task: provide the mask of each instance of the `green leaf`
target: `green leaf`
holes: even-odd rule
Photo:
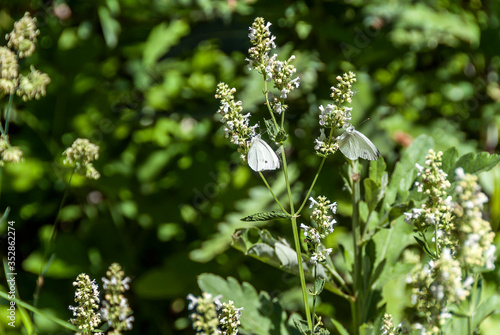
[[[430,249],[429,249],[427,244],[422,240],[415,236],[414,237],[417,242],[422,248],[430,257],[434,257],[434,256]]]
[[[406,247],[414,243],[413,234],[413,227],[405,223],[402,216],[393,222],[389,229],[380,229],[372,238],[376,248],[375,272],[380,271],[382,273],[377,273],[375,277],[378,277],[371,286],[375,285],[376,288],[382,287],[387,281],[402,274],[403,273],[396,272],[397,266],[402,264],[399,261],[401,254]],[[385,265],[380,265],[385,260]]]
[[[371,280],[369,286],[370,287],[377,281],[384,269],[387,260],[385,258],[383,261],[378,264],[374,272],[373,273],[373,277],[372,275]]]
[[[48,313],[43,312],[39,309],[36,308],[17,298],[10,298],[8,294],[5,292],[0,291],[0,297],[10,301],[14,301],[17,305],[22,307],[36,314],[41,317],[45,318],[53,322],[58,324],[63,327],[69,329],[73,331],[78,331],[78,328],[68,322],[58,318]],[[30,328],[28,324],[24,324],[28,327],[28,332]],[[24,315],[23,316],[24,319]]]
[[[267,230],[254,227],[253,228],[237,230],[233,235],[233,246],[244,253],[276,268],[285,269],[289,272],[296,273],[298,268],[297,257],[295,250],[291,248],[285,240],[279,240],[274,237]]]
[[[310,289],[310,293],[313,295],[321,295],[319,294],[323,291],[325,283],[325,279],[321,278],[317,278],[312,289]]]
[[[428,153],[429,149],[433,148],[434,144],[433,140],[430,136],[422,135],[415,139],[409,148],[404,153],[400,160],[396,165],[388,186],[381,211],[387,212],[396,201],[397,197],[399,197],[399,202],[404,202],[408,196],[408,191],[412,186],[417,174],[416,163],[422,163]]]
[[[372,179],[367,178],[362,182],[364,182],[365,194],[365,199],[369,209],[371,211],[374,209],[378,202],[378,197],[380,190],[376,182]]]
[[[369,173],[369,178],[376,182],[378,186],[382,184],[382,179],[384,174],[386,174],[386,164],[382,156],[380,156],[376,161],[372,161],[370,162]]]
[[[300,333],[302,335],[310,335],[310,333],[307,322],[304,320],[299,320],[293,319],[294,323],[297,329]]]
[[[181,38],[189,33],[189,24],[183,20],[180,19],[169,22],[171,23],[164,22],[153,28],[148,37],[144,47],[143,56],[143,61],[146,67],[151,67],[165,54],[170,50],[170,48],[178,44]]]
[[[470,153],[466,154],[458,159],[453,168],[453,171],[461,166],[463,168],[465,173],[476,174],[483,172],[488,171],[495,167],[500,161],[500,155],[494,154],[490,154],[486,152],[479,153]]]
[[[252,285],[246,282],[240,284],[235,278],[229,277],[226,279],[213,274],[205,273],[198,276],[198,284],[201,290],[214,296],[223,295],[222,301],[232,300],[238,308],[243,307],[244,312],[240,318],[242,331],[254,334],[276,334],[290,334],[287,324],[287,315],[277,300],[273,301],[267,292],[263,291],[258,293]]]
[[[458,151],[456,147],[451,147],[444,152],[442,158],[442,164],[441,169],[450,176],[453,171],[453,168],[455,164],[459,157],[459,155]]]
[[[476,330],[486,318],[491,315],[500,311],[500,298],[497,294],[493,294],[487,298],[477,309],[475,309],[474,313],[473,326]]]
[[[271,212],[266,212],[258,213],[239,219],[242,221],[266,221],[276,219],[287,219],[291,218],[291,215],[282,211],[269,211]]]
[[[375,334],[374,330],[373,325],[371,325],[364,323],[359,328],[359,334],[362,335],[371,335]]]
[[[329,320],[332,322],[336,329],[339,333],[341,335],[349,335],[349,333],[344,327],[341,323],[334,319]]]
[[[98,9],[98,14],[106,44],[110,48],[114,48],[118,43],[118,36],[121,30],[121,26],[119,22],[113,16],[111,12],[108,8],[104,6],[100,6]]]
[[[270,138],[274,141],[278,133],[278,131],[275,126],[274,122],[270,119],[264,119],[264,122]]]

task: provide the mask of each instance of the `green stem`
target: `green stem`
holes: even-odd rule
[[[67,195],[71,182],[73,176],[75,171],[75,167],[71,173],[70,177],[66,185],[62,200],[61,201],[53,224],[51,233],[49,241],[45,250],[43,260],[40,269],[35,291],[33,297],[34,297],[33,304],[34,307],[37,307],[37,304],[43,282],[44,272],[47,270],[46,265],[52,262],[52,260],[46,263],[47,258],[51,248],[52,243],[55,239],[57,225],[59,214],[66,199]]]
[[[434,236],[435,244],[435,257],[438,258],[440,254],[438,247],[438,227],[437,223],[434,225],[435,229],[435,238]]]
[[[312,308],[311,317],[313,319],[314,323],[316,322],[315,317],[315,308],[317,296],[317,292],[315,291],[316,287],[317,271],[317,265],[315,265],[313,269],[313,289],[314,293],[313,298],[313,304]]]
[[[295,250],[296,250],[299,269],[299,273],[301,284],[304,305],[308,326],[311,331],[313,330],[313,325],[311,319],[310,311],[308,302],[307,291],[305,276],[302,261],[302,257],[301,246],[299,237],[299,233],[296,220],[296,214],[294,210],[293,198],[289,181],[286,157],[284,150],[281,151],[282,156],[284,173],[287,189],[290,207],[290,213],[292,216],[291,220],[294,239]]]
[[[297,211],[297,214],[300,214],[308,199],[312,190],[315,185],[324,165],[324,164],[326,160],[326,155],[322,160],[319,166],[313,181],[301,205]],[[333,134],[333,128],[330,128],[329,141],[329,143],[331,143]]]
[[[331,265],[325,264],[324,267],[329,271],[331,275],[337,279],[340,285],[340,286],[346,291],[342,293],[345,293],[346,295],[351,294],[351,290],[349,288],[346,284],[344,280],[338,273]]]
[[[12,106],[12,102],[14,97],[14,93],[11,93],[9,96],[9,102],[7,105],[7,110],[5,113],[5,131],[0,123],[0,133],[1,131],[3,136],[7,135],[9,133],[9,129],[10,111]]]
[[[357,174],[356,167],[356,161],[350,161],[349,177],[352,183],[352,225],[353,243],[354,253],[353,276],[354,291],[355,301],[354,300],[355,313],[353,317],[354,334],[358,334],[361,321],[360,316],[364,314],[362,313],[363,305],[361,293],[362,289],[361,285],[362,281],[360,269],[362,260],[361,250],[359,250],[358,241],[358,228],[360,227],[359,212],[360,190],[360,185],[359,178],[355,175]]]
[[[313,181],[301,205],[297,211],[297,214],[300,214],[307,201],[318,178],[320,174],[326,160],[326,157],[324,157],[321,162],[319,166]]]
[[[286,211],[276,196],[272,190],[272,189],[270,186],[262,173],[262,172],[259,171],[259,176],[260,174],[261,178],[272,195],[276,202],[284,213],[289,214],[291,214]]]
[[[275,117],[269,101],[268,96],[267,83],[265,75],[264,78],[264,92],[267,108],[268,106],[268,110],[275,125],[277,131],[279,129],[278,124]],[[283,115],[284,118],[284,113],[282,113]]]

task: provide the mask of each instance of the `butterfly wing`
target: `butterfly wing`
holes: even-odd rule
[[[356,160],[358,157],[357,152],[359,151],[358,146],[358,142],[352,132],[346,130],[342,135],[338,137],[339,148],[344,155],[351,160]]]
[[[355,138],[357,143],[358,149],[358,156],[361,158],[369,160],[377,160],[380,155],[379,151],[376,147],[365,135],[360,132],[356,130],[354,130],[353,135]]]
[[[348,128],[342,135],[338,137],[339,148],[344,155],[351,160],[355,160],[359,158],[370,160],[376,160],[380,156],[380,152],[372,142],[364,135],[358,131],[353,128]]]
[[[249,150],[247,157],[248,163],[252,170],[259,172],[265,170],[275,170],[280,167],[280,163],[278,157],[269,145],[259,137],[255,137],[252,141],[252,144]]]

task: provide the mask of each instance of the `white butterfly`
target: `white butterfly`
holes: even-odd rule
[[[344,133],[337,138],[341,152],[348,158],[351,160],[355,160],[359,158],[370,160],[377,160],[380,155],[379,151],[373,143],[364,135],[360,132],[356,130],[353,126],[349,126]]]
[[[280,162],[276,154],[268,144],[263,140],[262,140],[260,135],[256,135],[256,136],[252,138],[252,142],[247,156],[248,165],[252,168],[251,169],[257,172],[265,170],[277,170],[280,166]]]

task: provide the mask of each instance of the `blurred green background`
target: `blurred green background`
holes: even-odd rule
[[[101,156],[95,165],[102,175],[96,182],[74,177],[68,197],[59,214],[56,258],[45,279],[39,303],[40,308],[68,320],[74,292],[72,282],[81,271],[99,280],[111,262],[119,262],[133,281],[129,300],[135,316],[134,334],[192,334],[185,298],[188,293],[199,294],[196,275],[207,272],[251,282],[256,288],[282,298],[289,311],[301,310],[301,302],[296,279],[230,248],[233,229],[249,226],[238,219],[260,210],[269,210],[272,199],[256,174],[240,161],[235,147],[228,142],[215,115],[219,103],[214,99],[215,87],[221,80],[237,88],[237,98],[257,123],[264,115],[261,77],[247,70],[248,28],[258,15],[271,22],[281,60],[293,54],[302,85],[289,98],[290,144],[294,147],[286,153],[296,174],[296,193],[311,182],[320,158],[314,155],[313,142],[319,133],[317,125],[318,105],[327,103],[337,75],[353,70],[358,76],[352,121],[356,126],[369,116],[370,120],[358,128],[377,145],[391,170],[402,149],[421,133],[434,137],[438,151],[456,145],[460,154],[472,151],[499,152],[500,102],[499,70],[500,64],[500,4],[496,1],[297,1],[119,0],[51,1],[3,0],[0,10],[0,36],[4,36],[27,10],[37,19],[40,32],[36,53],[20,65],[25,70],[32,64],[52,77],[45,98],[25,103],[16,98],[10,134],[11,144],[21,146],[25,153],[25,162],[4,167],[0,208],[12,207],[9,219],[17,222],[18,291],[22,299],[31,303],[43,252],[71,171],[62,166],[62,153],[77,137],[85,137],[101,147]],[[338,227],[331,244],[348,228],[347,208],[348,198],[339,175],[344,158],[337,155],[329,159],[315,191],[339,203]],[[498,167],[480,178],[490,199],[488,217],[497,232],[500,220],[500,172]],[[334,295],[325,292],[320,311],[349,325],[348,303]],[[64,329],[46,320],[37,318],[40,334],[62,334]],[[267,228],[282,236],[291,236],[291,227],[275,222]],[[4,308],[0,309],[0,333],[14,334],[5,323]],[[269,178],[278,188],[283,186],[280,173]],[[2,97],[0,104],[5,107],[9,98]],[[489,278],[498,281],[498,269]]]

